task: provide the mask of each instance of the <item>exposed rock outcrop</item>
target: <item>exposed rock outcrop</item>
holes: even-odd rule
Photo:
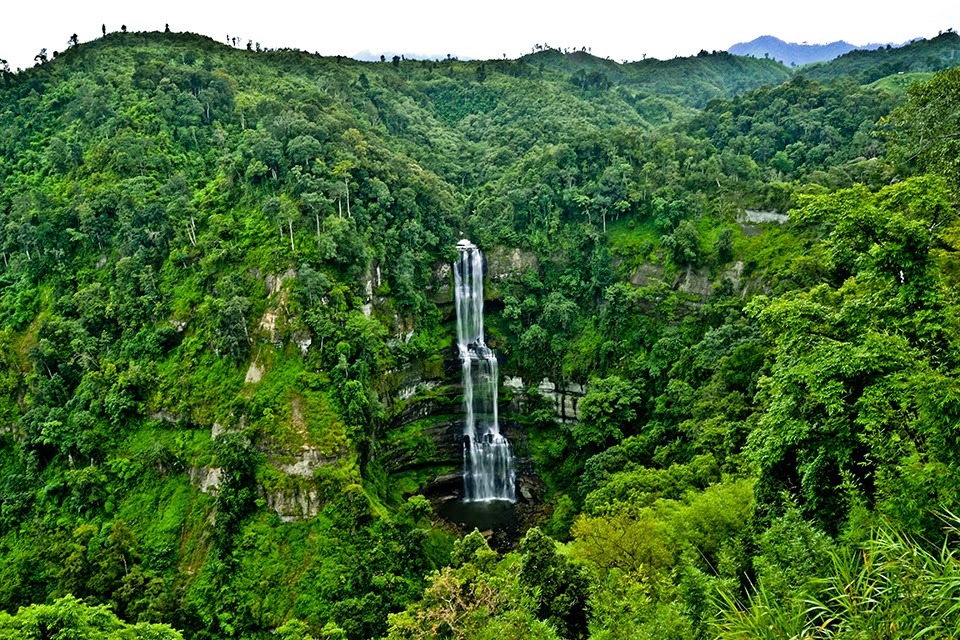
[[[292,522],[306,520],[318,515],[323,506],[323,502],[316,490],[308,489],[295,485],[290,491],[263,491],[263,496],[268,507],[272,509],[285,522]]]
[[[537,386],[536,391],[539,395],[547,399],[552,403],[556,417],[562,423],[579,421],[579,403],[587,390],[586,385],[570,382],[560,385],[544,377]],[[503,388],[512,392],[511,410],[517,413],[522,413],[525,409],[525,404],[527,400],[527,388],[522,377],[508,377],[503,380]]]
[[[751,210],[745,210],[742,214],[737,216],[738,223],[746,223],[755,224],[768,223],[783,224],[789,220],[789,215],[773,211]]]
[[[312,479],[320,467],[336,464],[341,458],[344,453],[340,452],[334,455],[324,455],[318,448],[304,446],[302,451],[292,456],[280,456],[274,455],[269,457],[269,463],[279,471],[287,475],[303,477]]]
[[[700,297],[704,302],[713,292],[713,285],[710,278],[710,274],[709,270],[704,268],[696,269],[688,267],[683,275],[677,278],[674,284],[674,288],[679,291]]]
[[[256,361],[251,362],[245,375],[244,383],[254,384],[259,383],[262,378],[264,371],[257,363]]]
[[[523,251],[518,248],[510,248],[499,246],[485,252],[486,266],[486,276],[492,280],[501,280],[513,276],[518,276],[527,271],[534,271],[539,270],[539,263],[535,253]]]
[[[630,276],[630,283],[639,287],[645,287],[653,285],[663,281],[664,273],[664,269],[662,265],[655,264],[644,262],[637,267]]]
[[[221,479],[222,469],[217,467],[201,466],[187,466],[186,471],[190,482],[202,492],[214,495],[218,495]]]
[[[267,274],[264,279],[266,290],[268,296],[272,295],[281,289],[284,282],[289,279],[297,278],[297,272],[292,268],[287,270],[282,274],[277,275],[273,274]]]

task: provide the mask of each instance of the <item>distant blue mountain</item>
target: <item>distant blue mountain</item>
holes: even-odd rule
[[[839,41],[826,44],[805,44],[789,43],[772,36],[766,35],[745,43],[737,43],[728,49],[729,53],[736,55],[775,59],[788,66],[799,66],[811,63],[832,60],[854,50],[862,49],[871,50],[887,46],[887,44],[869,44],[861,46],[856,46],[844,41]]]
[[[353,55],[352,58],[359,61],[372,62],[379,61],[382,55],[385,61],[391,61],[394,55],[410,60],[442,60],[452,55],[450,54],[434,54],[430,55],[417,53],[387,51],[374,53],[368,50],[363,50]],[[459,60],[466,61],[471,60],[471,58],[465,58],[454,56],[453,57]]]

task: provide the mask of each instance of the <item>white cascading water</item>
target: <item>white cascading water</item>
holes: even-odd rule
[[[509,442],[499,431],[497,397],[498,375],[498,363],[493,351],[485,345],[483,323],[483,256],[479,249],[467,240],[461,240],[457,245],[459,260],[454,266],[458,348],[462,364],[462,381],[465,413],[464,474],[464,499],[468,501],[515,500],[515,474],[513,454]]]

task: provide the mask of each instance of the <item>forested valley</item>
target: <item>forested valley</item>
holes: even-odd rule
[[[935,38],[792,69],[773,61],[704,51],[695,57],[625,63],[543,47],[517,60],[355,60],[294,51],[239,49],[188,33],[108,33],[17,73],[0,69],[0,638],[229,639],[675,639],[960,637],[960,66],[960,36],[949,30]],[[463,238],[484,250],[486,339],[500,357],[500,416],[519,463],[515,536],[460,528],[441,513],[462,474],[462,405],[451,268]]]

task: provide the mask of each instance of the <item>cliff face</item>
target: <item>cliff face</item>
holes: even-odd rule
[[[462,490],[463,456],[463,415],[460,359],[452,338],[456,321],[453,296],[453,275],[449,264],[434,264],[427,292],[442,317],[436,349],[379,374],[373,383],[382,411],[360,464],[375,464],[392,478],[402,496],[423,492],[440,499],[457,498]],[[267,506],[286,522],[309,519],[317,515],[324,505],[322,477],[327,471],[351,464],[358,452],[335,434],[343,427],[318,421],[318,413],[323,414],[323,402],[295,383],[275,399],[273,427],[257,431],[256,441],[250,443],[266,463],[257,491]],[[264,284],[266,299],[256,331],[250,336],[259,347],[252,348],[241,395],[252,398],[270,386],[281,366],[273,352],[288,350],[307,360],[325,345],[313,339],[290,299],[290,291],[300,285],[300,275],[294,269],[280,274],[255,274]],[[522,416],[531,402],[530,391],[548,400],[554,406],[559,423],[577,420],[577,403],[583,387],[542,380],[533,392],[527,389],[521,378],[504,373],[501,381],[500,408],[505,430],[518,452],[518,500],[535,502],[543,492],[527,449],[523,427],[514,417]],[[499,246],[490,250],[485,266],[487,282],[493,283],[539,268],[535,255]],[[414,319],[394,316],[392,334],[387,337],[387,347],[396,353],[419,339],[426,329]],[[200,459],[187,468],[189,481],[202,492],[217,496],[223,470]],[[390,313],[392,300],[373,293],[380,285],[377,265],[370,265],[362,298],[365,317]],[[204,425],[194,425],[207,432],[211,445],[223,433],[244,432],[250,421],[250,415],[242,413]],[[161,410],[157,419],[172,424],[183,418]],[[494,283],[489,289],[497,295]]]
[[[380,401],[386,408],[387,417],[379,429],[373,457],[385,471],[395,477],[406,492],[423,492],[442,501],[459,497],[462,493],[464,432],[460,358],[455,345],[451,342],[443,350],[388,374],[381,379]],[[532,404],[541,405],[544,398],[554,407],[559,423],[577,420],[577,403],[584,391],[582,386],[571,384],[557,384],[545,378],[533,390],[527,389],[522,379],[501,365],[500,407],[501,427],[514,447],[518,474],[518,500],[528,502],[538,501],[544,492],[526,443],[526,435],[520,419]],[[485,292],[489,299],[498,296],[497,283],[540,268],[535,254],[505,247],[493,247],[485,253]],[[439,263],[433,266],[428,295],[439,308],[447,333],[455,334],[456,313],[454,307],[453,275],[450,265]],[[400,332],[393,340],[411,340],[413,334]]]

